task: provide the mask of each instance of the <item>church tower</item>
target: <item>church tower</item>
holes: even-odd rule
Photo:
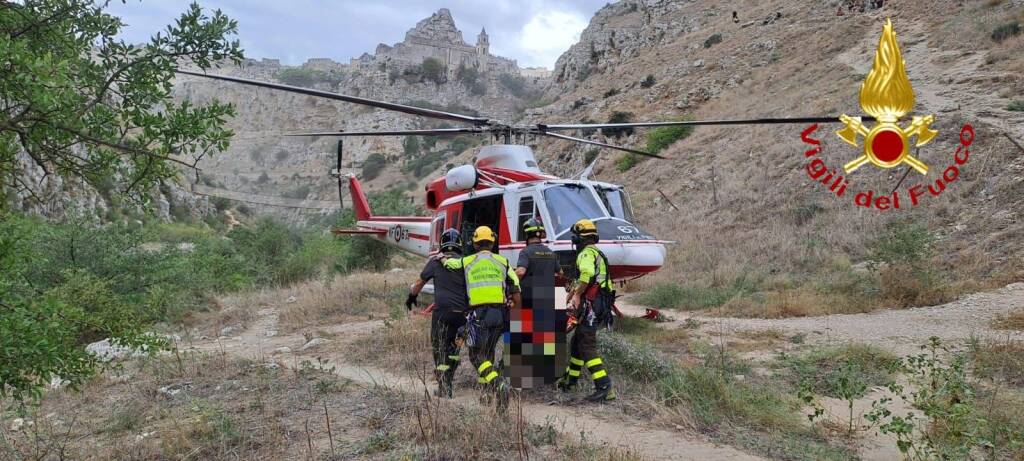
[[[489,39],[485,29],[483,27],[480,33],[477,38],[476,49],[478,55],[485,56],[489,54]]]

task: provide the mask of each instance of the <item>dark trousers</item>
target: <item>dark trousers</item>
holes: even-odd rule
[[[597,328],[581,325],[576,328],[570,341],[570,358],[566,373],[569,383],[575,383],[581,375],[582,368],[586,367],[597,388],[606,388],[611,385],[611,380],[608,375],[597,349]]]
[[[472,320],[471,333],[470,358],[478,373],[478,383],[488,386],[494,385],[500,374],[494,362],[496,344],[501,340],[505,323],[505,306],[501,305],[477,306],[471,315]]]
[[[455,372],[460,362],[460,352],[456,340],[459,330],[466,322],[465,313],[445,309],[441,310],[435,309],[432,314],[430,335],[435,366],[435,375],[439,383],[450,386]]]

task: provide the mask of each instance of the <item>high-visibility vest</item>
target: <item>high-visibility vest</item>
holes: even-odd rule
[[[491,304],[504,304],[506,300],[505,293],[505,283],[508,276],[509,264],[505,257],[487,252],[479,253],[462,258],[470,307]]]
[[[581,269],[585,266],[594,268],[594,274],[592,279],[587,281],[588,284],[592,283],[600,287],[608,290],[612,289],[612,283],[609,277],[606,259],[603,254],[595,246],[586,246],[579,254],[577,258],[577,270]]]

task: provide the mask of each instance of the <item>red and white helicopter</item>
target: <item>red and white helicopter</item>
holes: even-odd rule
[[[425,205],[431,216],[375,216],[356,176],[341,175],[342,143],[338,144],[337,172],[340,197],[346,178],[357,221],[357,229],[333,231],[338,234],[364,234],[401,249],[425,257],[437,252],[440,236],[445,229],[455,228],[468,237],[477,226],[487,225],[499,234],[498,251],[514,262],[525,243],[522,223],[533,217],[540,217],[546,228],[550,247],[559,254],[564,267],[571,266],[574,253],[569,229],[579,218],[594,220],[599,232],[599,249],[607,256],[613,281],[627,280],[657,271],[665,262],[667,242],[650,235],[635,224],[628,195],[621,186],[589,179],[591,165],[576,179],[563,179],[541,172],[531,147],[510,143],[514,139],[524,139],[528,136],[542,136],[573,141],[658,158],[665,157],[638,150],[560,134],[564,131],[680,126],[804,123],[840,123],[838,117],[817,117],[590,124],[549,124],[511,125],[486,118],[367,99],[313,89],[227,76],[178,71],[179,73],[364,105],[441,120],[465,123],[467,127],[410,130],[357,132],[335,131],[289,134],[285,136],[343,137],[358,136],[438,136],[468,134],[489,135],[504,142],[479,148],[474,164],[455,167],[425,187]]]

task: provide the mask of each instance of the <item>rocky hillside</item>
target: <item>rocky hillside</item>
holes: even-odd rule
[[[631,169],[616,152],[602,151],[596,171],[601,179],[626,184],[643,223],[661,237],[678,241],[666,270],[654,277],[688,284],[726,286],[749,275],[786,293],[803,282],[772,274],[813,274],[839,267],[842,273],[868,256],[870,246],[893,221],[922,224],[937,239],[932,246],[938,267],[961,280],[1019,279],[1024,262],[1019,243],[1024,236],[1024,183],[1024,36],[1019,34],[1024,12],[1022,1],[958,2],[885,2],[884,8],[861,11],[846,1],[793,2],[771,1],[736,4],[624,0],[599,10],[577,44],[559,59],[547,95],[557,101],[528,115],[538,121],[608,121],[616,114],[636,121],[685,117],[708,119],[859,114],[858,91],[869,70],[885,19],[891,16],[916,95],[915,115],[935,114],[940,137],[920,150],[920,158],[934,168],[926,178],[912,171],[900,187],[904,203],[902,209],[882,211],[854,206],[852,193],[840,199],[808,177],[800,136],[806,125],[698,128],[691,137],[664,150],[667,161],[643,161]],[[961,126],[972,123],[976,134],[969,161],[941,196],[925,196],[920,206],[907,206],[907,189],[932,184],[952,162]],[[851,191],[877,190],[887,195],[896,187],[905,169],[882,170],[868,166],[848,175]],[[831,133],[842,126],[820,126],[812,136],[822,141],[825,164],[837,168],[859,154]],[[580,165],[588,147],[545,142],[537,147],[549,165]],[[644,132],[640,131],[613,142],[644,147]]]
[[[532,71],[521,71],[515,61],[490,54],[487,32],[481,31],[474,46],[465,42],[448,9],[442,9],[411,28],[402,42],[393,45],[379,44],[375,51],[343,64],[327,59],[311,59],[299,67],[282,65],[275,60],[247,61],[243,66],[223,68],[220,73],[314,88],[381,100],[467,113],[484,113],[493,118],[509,120],[519,117],[532,98],[538,98],[545,79]],[[203,184],[256,194],[320,200],[337,200],[336,186],[329,174],[335,163],[336,139],[284,137],[285,133],[308,131],[409,129],[442,126],[416,117],[286,93],[194,78],[182,78],[177,87],[179,97],[199,102],[214,98],[235,104],[239,114],[230,123],[237,133],[228,151],[201,163]],[[405,141],[399,137],[351,138],[345,142],[345,167],[365,174],[370,191],[407,183],[447,165],[449,158],[484,140],[465,137]]]

